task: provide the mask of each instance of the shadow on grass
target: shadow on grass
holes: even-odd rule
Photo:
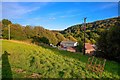
[[[12,80],[12,73],[10,64],[8,59],[8,55],[11,55],[7,53],[9,52],[5,51],[4,50],[4,54],[2,54],[2,79],[4,80],[5,79]]]

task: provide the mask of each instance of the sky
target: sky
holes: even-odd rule
[[[54,30],[63,30],[73,25],[78,24],[82,24],[83,22],[83,18],[86,17],[87,17],[86,23],[104,19],[116,17],[118,16],[118,3],[116,2],[2,2],[2,19],[8,19],[14,23],[16,23],[20,24],[24,26],[26,25],[37,26],[41,26],[47,29]]]

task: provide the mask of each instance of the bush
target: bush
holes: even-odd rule
[[[113,26],[115,27],[111,27],[110,29],[103,32],[98,40],[97,44],[98,50],[99,51],[103,52],[97,55],[100,55],[105,58],[112,60],[119,61],[120,63],[119,57],[120,59],[120,53],[119,55],[120,51],[120,27],[118,26]]]

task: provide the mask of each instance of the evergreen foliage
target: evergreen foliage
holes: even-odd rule
[[[101,53],[98,53],[97,56],[100,56],[111,60],[115,60],[120,62],[120,53],[119,55],[120,51],[120,26],[116,25],[117,26],[112,27],[108,30],[107,30],[102,33],[101,33],[100,37],[97,42],[98,51],[101,51]]]

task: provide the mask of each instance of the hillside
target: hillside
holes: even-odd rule
[[[3,73],[2,74],[3,77],[23,78],[99,78],[99,75],[96,75],[96,74],[86,70],[85,67],[87,62],[88,56],[82,55],[78,53],[73,53],[65,51],[54,49],[56,48],[38,46],[36,45],[25,43],[17,41],[13,41],[3,40],[2,43],[2,66],[4,66],[2,70]],[[120,78],[120,76],[118,72],[120,64],[117,63],[112,61],[107,61],[105,66],[105,70],[103,73],[102,77],[105,78],[112,78],[116,79]],[[6,73],[8,73],[8,75],[3,75]]]
[[[116,18],[112,18],[101,20],[95,21],[90,23],[86,23],[86,35],[85,33],[86,37],[86,42],[90,42],[94,44],[96,43],[97,39],[98,39],[100,34],[105,30],[108,30],[109,28],[117,25],[120,24],[120,17],[114,17]],[[84,32],[82,25],[83,24],[78,24],[71,26],[66,29],[62,31],[59,32],[61,33],[65,36],[69,36],[70,35],[77,39],[77,40],[81,42],[81,40],[82,42],[84,37],[83,30]]]
[[[0,27],[2,30],[2,36],[4,39],[8,39],[8,24],[10,27],[10,38],[16,40],[24,40],[24,41],[26,40],[30,42],[31,41],[33,43],[39,43],[39,42],[48,44],[52,44],[56,45],[58,43],[63,40],[65,40],[65,38],[62,34],[58,32],[54,32],[50,30],[46,29],[41,26],[31,26],[29,25],[23,26],[19,24],[15,24],[10,21],[6,19],[3,19],[2,22],[4,24],[0,25]]]
[[[119,23],[120,23],[119,20],[120,22],[120,17],[114,17],[116,18],[112,18],[101,20],[95,21],[90,23],[86,23],[86,30],[89,30],[94,31],[96,29],[101,28],[106,29],[110,28],[110,27],[115,25]],[[71,26],[66,29],[63,31],[60,32],[62,33],[76,33],[80,31],[83,31],[82,24],[78,24]]]

